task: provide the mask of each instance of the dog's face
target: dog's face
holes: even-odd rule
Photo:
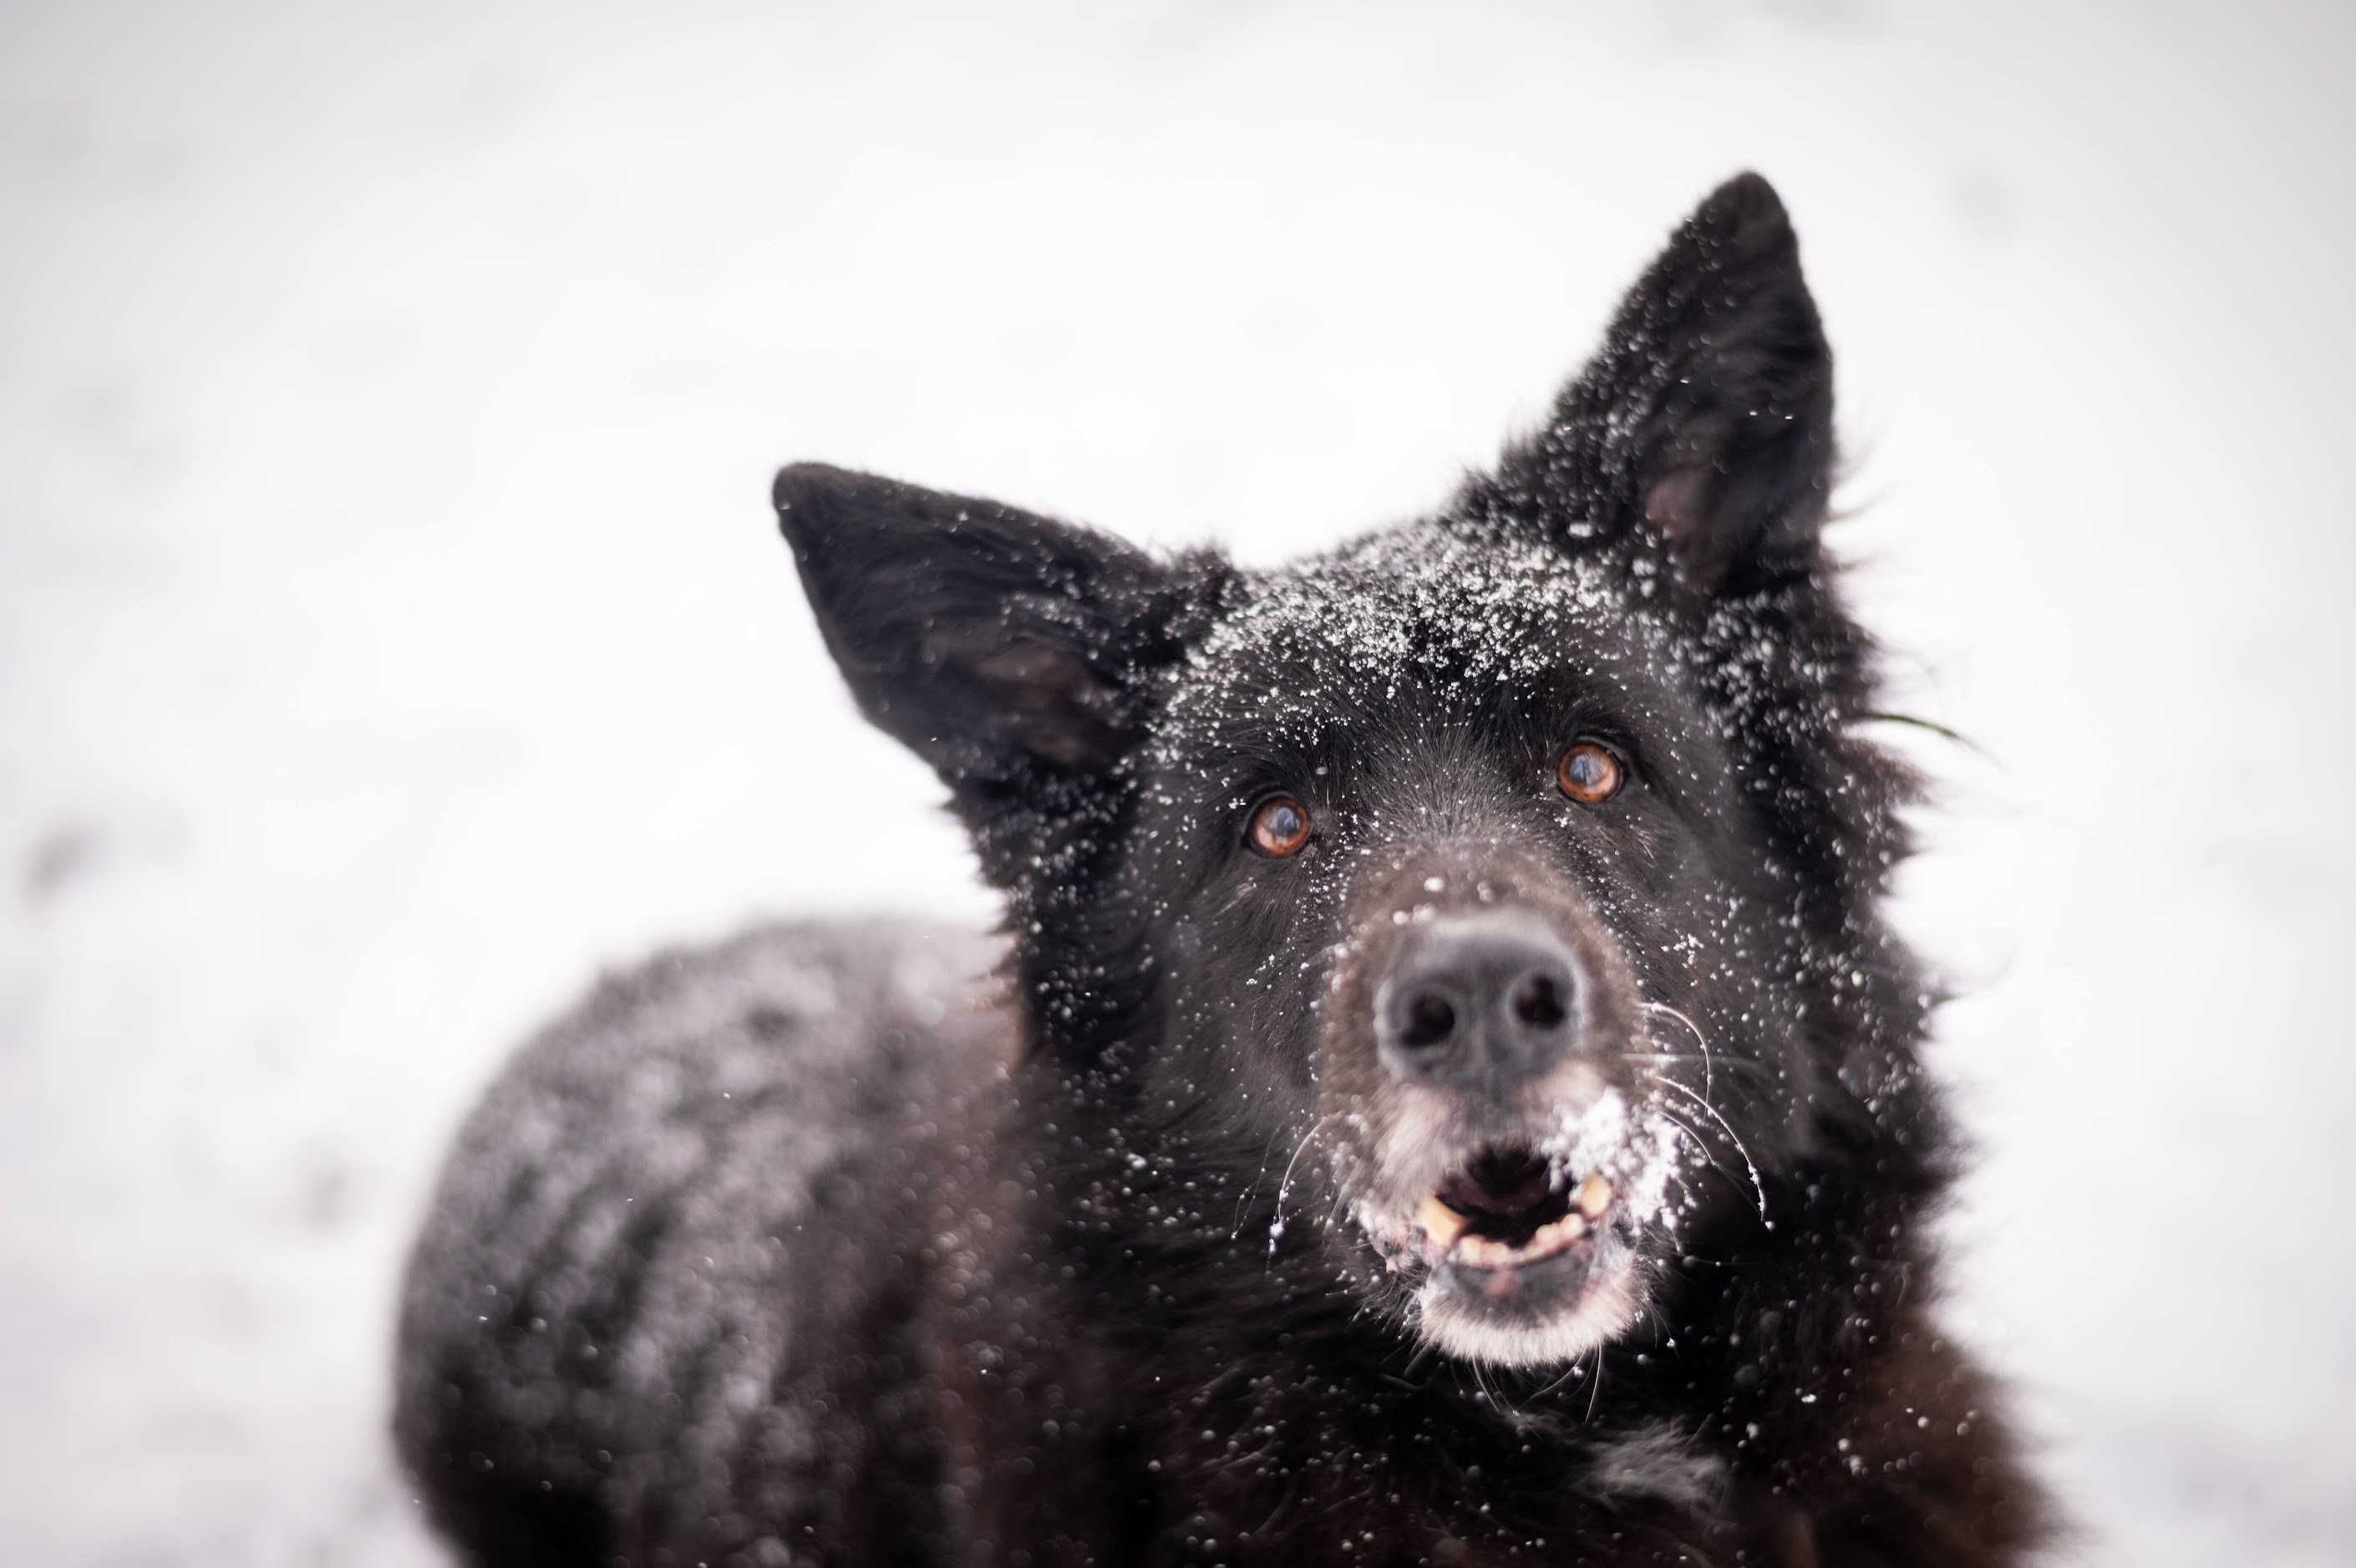
[[[1033,1022],[1111,1115],[1105,1157],[1198,1168],[1159,1172],[1179,1223],[1223,1223],[1257,1202],[1274,1251],[1295,1222],[1320,1227],[1321,1275],[1443,1351],[1489,1363],[1562,1364],[1631,1327],[1662,1294],[1693,1234],[1768,1217],[1769,1193],[1825,1136],[1825,1106],[1869,1101],[1874,1062],[1819,1060],[1811,1032],[1879,1005],[1872,899],[1899,847],[1888,816],[1897,780],[1849,731],[1869,693],[1865,645],[1838,607],[1818,540],[1830,456],[1829,363],[1780,203],[1749,177],[1705,203],[1631,296],[1596,363],[1565,393],[1551,426],[1433,517],[1279,572],[1244,574],[1208,556],[1157,563],[1108,539],[998,507],[812,467],[781,475],[777,500],[825,633],[864,709],[938,767],[1010,908]]]
[[[1137,769],[1140,795],[1129,840],[1131,875],[1167,903],[1151,944],[1172,1012],[1155,1081],[1226,1081],[1253,1089],[1237,1109],[1286,1164],[1277,1215],[1324,1219],[1325,1241],[1360,1286],[1447,1350],[1491,1361],[1567,1360],[1626,1325],[1645,1297],[1645,1253],[1671,1244],[1676,1207],[1715,1190],[1673,1181],[1684,1154],[1674,1086],[1713,1077],[1692,1034],[1652,1023],[1692,997],[1694,970],[1719,953],[1711,893],[1751,880],[1723,825],[1735,805],[1732,772],[1716,724],[1675,673],[1690,648],[1677,626],[1630,597],[1613,567],[1550,547],[1416,527],[1376,537],[1327,560],[1238,582],[1218,622],[1167,677]]]

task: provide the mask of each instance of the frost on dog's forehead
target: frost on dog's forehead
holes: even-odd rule
[[[1590,554],[1571,554],[1536,540],[1473,539],[1426,524],[1382,533],[1297,567],[1247,580],[1240,597],[1193,652],[1173,689],[1161,736],[1165,743],[1184,737],[1196,723],[1248,719],[1282,731],[1295,723],[1317,726],[1323,708],[1343,702],[1381,702],[1411,684],[1440,699],[1486,700],[1501,688],[1527,683],[1563,667],[1569,634],[1583,623],[1612,619],[1622,635],[1665,657],[1672,651],[1665,629],[1643,607],[1632,605],[1617,564]],[[1272,691],[1267,678],[1280,670],[1290,685]]]

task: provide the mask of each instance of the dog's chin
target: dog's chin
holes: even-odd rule
[[[1417,1330],[1423,1339],[1445,1353],[1465,1360],[1491,1365],[1528,1368],[1568,1365],[1616,1338],[1635,1321],[1644,1305],[1641,1276],[1632,1248],[1609,1237],[1595,1258],[1473,1279],[1448,1267],[1435,1270],[1416,1291]]]

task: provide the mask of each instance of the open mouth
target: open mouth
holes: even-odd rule
[[[1519,1366],[1562,1365],[1624,1330],[1641,1308],[1645,1286],[1637,1245],[1658,1206],[1666,1170],[1645,1139],[1627,1139],[1617,1114],[1596,1118],[1586,1137],[1513,1136],[1479,1146],[1441,1164],[1412,1207],[1357,1208],[1362,1234],[1386,1270],[1411,1291],[1417,1332],[1428,1342],[1471,1361]]]
[[[1494,1273],[1510,1281],[1512,1272],[1573,1251],[1601,1233],[1616,1197],[1612,1182],[1593,1172],[1575,1182],[1557,1166],[1529,1147],[1494,1147],[1481,1150],[1422,1200],[1417,1213],[1427,1261],[1460,1273]]]

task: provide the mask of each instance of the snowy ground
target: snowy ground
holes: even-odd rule
[[[1959,1233],[1962,1317],[2026,1382],[2098,1564],[2344,1563],[2356,1545],[2351,1062],[2333,986],[2351,950],[2351,506],[2341,469],[2356,329],[2347,283],[2356,33],[2344,8],[1814,4],[1519,8],[1078,4],[912,13],[693,0],[655,11],[539,0],[118,5],[16,0],[0,12],[0,1560],[14,1564],[432,1563],[380,1450],[384,1350],[396,1259],[441,1138],[511,1036],[609,958],[777,909],[981,904],[921,771],[858,726],[818,651],[764,506],[773,464],[817,455],[1081,515],[1158,542],[1222,536],[1263,560],[1433,501],[1543,402],[1666,226],[1723,174],[1757,165],[1791,202],[1840,354],[1868,607],[1910,658],[1911,700],[1986,749],[1930,754],[1950,788],[1908,919],[1969,988],[1942,1038],[1987,1149]],[[832,819],[847,798],[897,829],[850,849]]]

